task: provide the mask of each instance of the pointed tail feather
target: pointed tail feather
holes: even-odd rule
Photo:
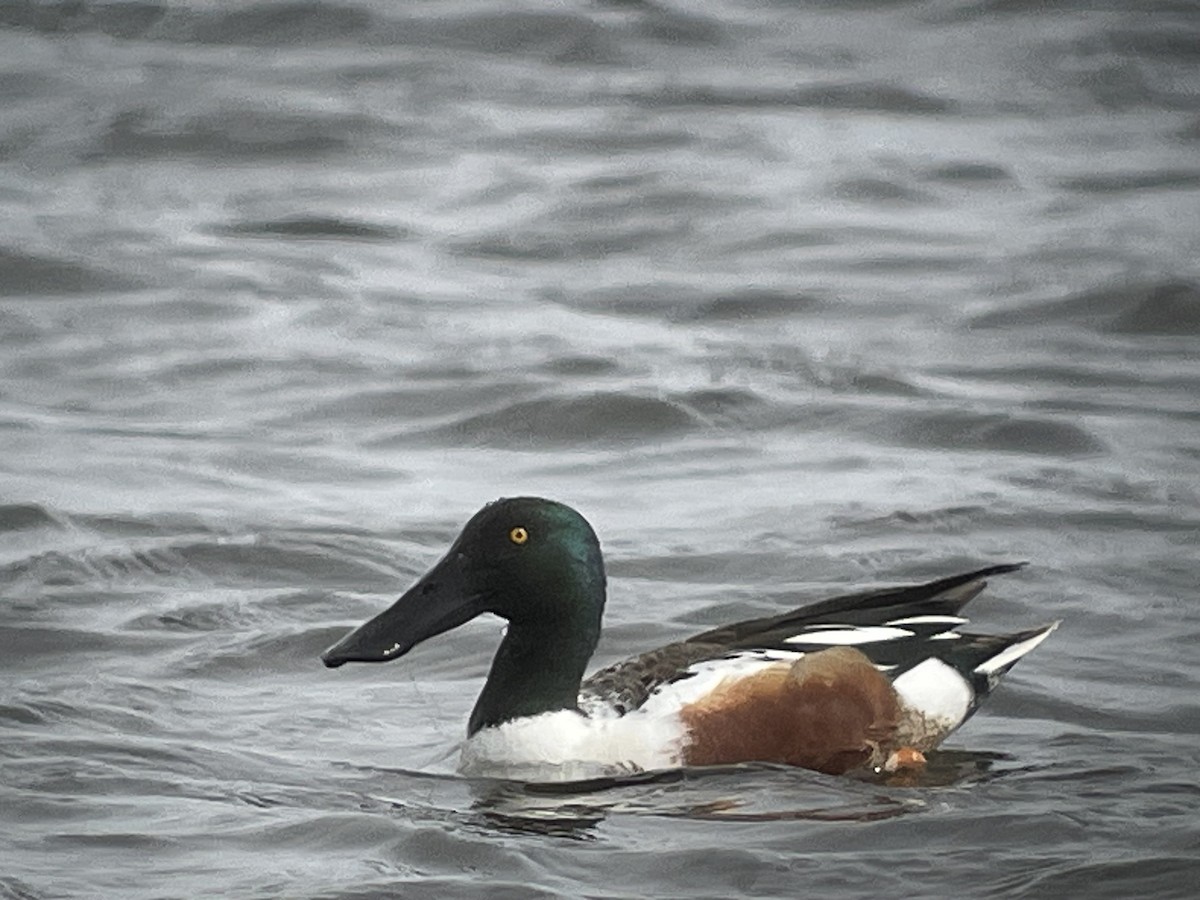
[[[972,674],[986,679],[989,691],[1020,659],[1039,645],[1062,623],[1060,619],[1048,625],[1006,636],[1003,645],[999,650],[973,666]]]

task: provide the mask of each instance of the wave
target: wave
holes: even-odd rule
[[[784,88],[765,87],[664,86],[653,91],[644,91],[631,95],[630,99],[641,106],[654,109],[681,107],[739,108],[754,109],[777,107],[867,111],[916,115],[945,114],[956,112],[959,107],[957,101],[881,82],[847,82]]]
[[[121,110],[112,115],[83,156],[84,160],[176,158],[186,156],[221,160],[290,159],[319,158],[349,151],[373,137],[395,136],[394,130],[378,116],[357,113],[283,112],[261,105],[234,102],[213,110],[182,116],[171,110],[142,107]]]
[[[701,424],[697,415],[678,402],[667,399],[612,392],[598,392],[593,394],[573,397],[551,397],[515,402],[500,409],[469,416],[451,424],[433,429],[426,435],[453,445],[495,446],[513,450],[536,450],[551,446],[569,446],[580,443],[607,446],[640,441],[659,440],[679,435]]]
[[[1080,325],[1103,333],[1130,335],[1200,336],[1200,285],[1188,279],[1170,278],[1099,287],[1056,300],[986,313],[975,318],[971,324],[977,327],[1034,326],[1053,324]]]
[[[0,297],[77,295],[137,290],[145,286],[141,281],[128,275],[67,258],[35,254],[12,248],[0,247]]]
[[[1038,418],[1000,413],[990,414],[955,410],[939,412],[912,412],[892,428],[892,435],[896,440],[914,446],[976,451],[1003,451],[1052,456],[1075,456],[1100,454],[1107,450],[1105,443],[1080,425],[1048,418]]]
[[[264,220],[245,220],[214,227],[213,233],[234,236],[276,238],[315,239],[331,239],[365,241],[396,241],[409,237],[405,229],[335,216],[296,215]]]
[[[791,289],[763,287],[740,287],[722,291],[684,283],[649,283],[579,292],[568,297],[560,295],[552,298],[563,305],[584,310],[630,316],[659,318],[674,322],[714,323],[740,321],[750,321],[811,314],[827,309],[827,302],[817,294]]]

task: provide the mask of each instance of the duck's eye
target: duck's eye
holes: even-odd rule
[[[509,532],[509,537],[512,543],[518,545],[523,545],[529,540],[529,534],[526,528],[519,526],[515,526]]]

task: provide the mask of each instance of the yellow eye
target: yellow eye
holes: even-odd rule
[[[523,545],[529,540],[529,534],[526,528],[520,526],[516,526],[511,529],[509,533],[509,537],[512,542],[517,545]]]

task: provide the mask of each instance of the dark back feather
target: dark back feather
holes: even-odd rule
[[[900,618],[925,615],[955,615],[986,587],[985,577],[1019,570],[1023,563],[996,565],[918,585],[890,587],[835,596],[774,616],[747,620],[723,626],[659,648],[601,669],[582,683],[581,694],[604,700],[622,714],[641,706],[656,688],[684,676],[689,666],[702,661],[720,658],[740,650],[789,646],[784,641],[811,626],[823,624],[876,625]]]
[[[732,649],[776,646],[781,641],[815,624],[877,625],[894,619],[925,615],[958,615],[964,606],[986,587],[986,577],[1018,571],[1027,564],[1000,564],[922,584],[892,587],[840,595],[775,616],[746,620],[717,628],[694,636],[686,641],[724,646]]]

